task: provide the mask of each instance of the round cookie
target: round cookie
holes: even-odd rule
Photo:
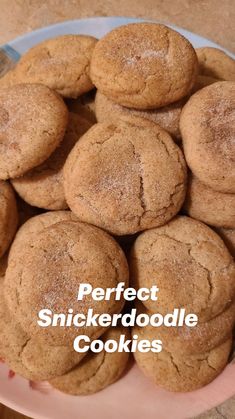
[[[232,229],[218,228],[216,231],[222,238],[230,252],[233,257],[235,258],[235,229]]]
[[[231,81],[235,81],[235,60],[220,49],[209,47],[204,47],[196,49],[199,65],[199,73],[206,76],[212,77],[223,80]]]
[[[40,232],[49,227],[62,221],[76,221],[77,219],[71,211],[55,211],[51,212],[48,212],[32,217],[23,224],[17,232],[13,242],[10,249],[9,255],[9,259],[13,260],[18,257],[18,255],[21,251],[25,244],[30,242],[34,240]]]
[[[216,378],[220,374],[227,364],[232,346],[232,335],[229,339],[217,347],[207,352],[188,355],[182,354],[182,352],[177,352],[166,350],[163,341],[163,350],[159,353],[154,353],[150,351],[145,353],[135,351],[134,356],[139,367],[147,377],[153,380],[155,384],[166,389],[167,390],[175,392],[189,392],[200,388],[208,384]],[[132,335],[138,334],[139,339],[151,339],[146,328],[137,329],[134,327],[132,330]]]
[[[116,351],[112,353],[109,353],[103,350],[101,353],[89,353],[78,366],[64,375],[50,380],[50,384],[55,388],[65,393],[73,395],[86,395],[95,393],[103,389],[112,384],[120,378],[124,371],[129,358],[129,352],[120,352]],[[107,332],[100,338],[105,342],[110,339],[119,342],[120,335],[126,335],[126,340],[130,338],[130,334],[127,328],[121,327],[112,327],[107,330]]]
[[[92,89],[93,85],[89,76],[91,56],[96,43],[97,39],[91,36],[83,35],[63,35],[50,39],[46,40],[30,49],[21,59],[14,70],[15,75],[10,82],[25,83],[38,83],[43,84],[58,92],[61,96],[75,98]]]
[[[67,124],[68,118],[68,111],[62,99],[55,93],[46,86],[33,84],[23,84],[14,86],[0,90],[0,179],[14,178],[22,175],[47,159],[57,147],[63,138]]]
[[[18,214],[16,202],[14,192],[10,184],[1,180],[0,181],[0,257],[5,253],[9,246],[15,234],[17,228],[18,222]]]
[[[0,277],[0,358],[5,361],[11,370],[29,380],[45,380],[64,374],[80,362],[84,355],[75,352],[72,346],[56,346],[48,345],[48,343],[37,338],[31,338],[21,327],[11,315],[5,303],[3,296],[3,278]]]
[[[53,313],[68,313],[68,309],[72,309],[74,314],[79,313],[87,316],[89,308],[93,308],[95,314],[108,313],[118,313],[122,310],[124,303],[123,299],[116,301],[114,295],[107,301],[95,301],[90,294],[85,296],[82,301],[77,300],[77,292],[81,283],[89,283],[93,287],[115,287],[121,280],[128,286],[128,266],[123,252],[114,239],[100,229],[79,222],[63,221],[46,228],[26,242],[20,252],[14,252],[14,257],[10,253],[5,279],[5,294],[8,307],[18,320],[24,330],[32,336],[43,338],[54,345],[68,345],[73,342],[76,336],[80,334],[85,334],[93,340],[102,334],[102,327],[94,326],[86,326],[56,327],[50,326],[42,328],[37,324],[38,314],[42,309],[49,309]]]
[[[145,119],[154,122],[159,125],[173,136],[176,141],[180,139],[179,123],[181,110],[187,99],[183,99],[177,102],[164,107],[158,109],[146,110],[139,110],[135,109],[127,108],[116,103],[104,95],[99,91],[97,91],[95,99],[95,109],[96,117],[98,122],[112,121],[116,122],[120,119],[126,120],[131,119],[134,115]]]
[[[235,265],[232,257],[220,237],[212,230],[201,222],[181,215],[172,220],[167,224],[161,227],[146,231],[138,237],[132,249],[130,264],[130,276],[133,286],[137,289],[141,287],[150,287],[157,284],[159,290],[157,302],[150,300],[145,301],[144,305],[152,312],[158,312],[164,315],[170,313],[176,308],[185,308],[186,313],[196,313],[199,323],[208,321],[223,312],[231,303],[235,294]]]
[[[223,82],[214,83],[200,90],[191,97],[182,110],[180,118],[180,128],[182,136],[184,152],[187,163],[194,175],[205,184],[215,190],[226,193],[235,193],[235,167],[234,163],[235,147],[235,82]]]
[[[164,348],[167,350],[188,355],[207,352],[225,342],[230,337],[235,324],[235,299],[230,305],[230,306],[217,316],[206,322],[197,324],[195,327],[189,327],[185,325],[181,327],[168,327],[164,326],[155,327],[151,325],[144,326],[149,336],[150,340],[159,339],[164,342]],[[141,303],[137,303],[137,307],[138,313],[144,313],[150,316],[154,313],[150,311]]]
[[[171,218],[179,211],[185,196],[186,178],[186,168],[181,150],[175,145],[168,133],[149,121],[143,127],[141,118],[133,118],[132,123],[121,121],[116,124],[108,123],[98,123],[89,130],[75,146],[69,156],[64,167],[64,185],[66,199],[71,210],[77,215],[80,220],[96,225],[116,235],[125,235],[130,234],[166,223]]]
[[[24,201],[33,206],[50,210],[62,210],[67,208],[68,206],[65,199],[63,184],[63,167],[66,159],[73,147],[79,139],[91,126],[90,122],[76,114],[70,113],[67,129],[63,140],[60,145],[46,161],[19,178],[13,179],[12,184],[14,188]]]
[[[228,194],[216,191],[207,186],[200,181],[194,175],[189,176],[186,198],[184,205],[185,210],[188,215],[205,223],[213,226],[229,228],[235,228],[235,194]]]
[[[191,44],[179,33],[163,25],[154,23],[135,23],[116,28],[106,35],[96,44],[91,61],[91,78],[96,87],[104,94],[115,102],[125,106],[140,109],[149,109],[161,107],[177,101],[188,94],[195,83],[198,67],[197,56]]]

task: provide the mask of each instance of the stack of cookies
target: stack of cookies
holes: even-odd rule
[[[138,312],[167,314],[177,307],[198,315],[198,325],[192,329],[186,326],[175,328],[134,327],[132,332],[142,339],[161,339],[164,345],[161,353],[135,352],[135,358],[142,371],[157,384],[171,391],[191,391],[207,384],[221,372],[228,362],[232,346],[232,332],[235,322],[235,267],[231,252],[235,245],[235,167],[234,163],[235,111],[235,61],[218,49],[203,48],[196,51],[183,36],[166,26],[152,23],[139,23],[116,28],[99,41],[92,37],[80,35],[67,35],[44,41],[27,52],[15,67],[0,80],[0,307],[0,355],[13,371],[30,380],[48,380],[53,387],[70,394],[89,394],[100,390],[118,379],[126,368],[128,353],[77,354],[73,349],[73,339],[81,333],[93,340],[97,338],[119,340],[121,334],[129,335],[129,331],[122,328],[37,326],[38,311],[45,308],[57,313],[86,313],[91,306],[95,313],[120,313],[124,308],[124,301],[93,301],[89,295],[83,302],[75,301],[79,284],[89,282],[95,287],[111,287],[122,281],[127,285],[129,277],[135,289],[159,285],[159,300],[137,304]],[[215,227],[224,240],[206,224]],[[131,255],[125,250],[132,245]]]

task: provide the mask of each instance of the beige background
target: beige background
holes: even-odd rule
[[[208,38],[216,42],[230,50],[231,52],[235,52],[235,38],[234,34],[235,18],[235,11],[234,0],[116,0],[21,0],[0,0],[0,44],[4,43],[23,33],[28,32],[36,28],[65,20],[93,16],[120,16],[143,17],[156,19],[166,23],[172,23],[185,28]],[[208,413],[199,417],[205,419],[235,419],[235,397],[228,402]],[[24,419],[26,417],[11,411],[0,404],[0,419]]]

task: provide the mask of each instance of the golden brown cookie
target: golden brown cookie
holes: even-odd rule
[[[133,354],[139,367],[147,377],[153,380],[155,384],[170,391],[177,392],[189,392],[200,388],[208,384],[216,378],[220,374],[227,364],[232,346],[232,335],[226,341],[217,347],[207,352],[188,355],[186,355],[181,352],[165,349],[163,341],[163,350],[159,353],[148,352],[144,353],[138,351]],[[151,339],[146,328],[138,328],[134,327],[132,330],[132,335],[137,334],[140,339]]]
[[[49,157],[63,139],[68,119],[68,111],[61,98],[46,86],[34,84],[23,84],[0,90],[0,179],[6,179],[21,176],[29,170],[40,164]]]
[[[64,375],[50,380],[50,384],[55,388],[65,393],[73,395],[86,395],[95,393],[103,389],[112,384],[120,378],[126,367],[129,357],[129,352],[120,352],[116,351],[112,353],[109,353],[104,350],[102,352],[96,353],[91,352],[87,355],[85,357],[79,365]],[[119,342],[120,335],[125,335],[126,339],[130,339],[130,334],[127,328],[121,327],[112,327],[107,330],[107,332],[100,338],[105,342],[110,339]]]
[[[49,345],[47,341],[43,341],[37,338],[31,338],[21,327],[13,317],[6,306],[3,296],[3,278],[0,277],[0,358],[7,363],[8,367],[16,373],[30,380],[46,380],[65,373],[74,367],[83,358],[84,354],[80,354],[74,351],[73,346],[55,346]]]
[[[232,229],[218,228],[216,231],[222,238],[230,252],[235,259],[235,229]]]
[[[145,326],[146,332],[149,336],[149,340],[159,339],[164,342],[164,348],[167,350],[185,354],[188,355],[207,352],[225,342],[230,337],[235,324],[235,299],[230,305],[230,306],[217,316],[206,322],[200,323],[193,327],[189,327],[185,325],[178,327],[167,327],[163,325],[156,327],[149,325]],[[136,306],[139,313],[144,313],[151,317],[154,313],[146,308],[142,303],[138,302]]]
[[[166,223],[170,219],[179,211],[185,194],[186,172],[185,163],[181,152],[168,134],[154,123],[147,122],[146,126],[142,126],[138,118],[133,118],[132,123],[120,121],[116,124],[108,123],[98,123],[89,130],[74,147],[67,160],[64,167],[64,183],[66,199],[70,208],[80,220],[96,225],[117,235],[126,235]]]
[[[195,176],[205,184],[215,190],[226,193],[235,193],[235,166],[234,162],[235,148],[235,82],[222,82],[215,83],[200,90],[191,97],[182,110],[180,118],[180,128],[182,136],[184,152],[187,163]]]
[[[54,345],[70,345],[78,334],[85,334],[93,340],[103,333],[102,326],[78,327],[73,324],[69,327],[54,327],[50,324],[46,327],[40,327],[37,323],[39,310],[48,309],[53,313],[68,313],[68,309],[72,309],[74,314],[79,313],[87,314],[89,308],[93,308],[95,314],[108,313],[118,313],[122,310],[124,303],[123,299],[116,301],[114,293],[109,300],[95,301],[90,294],[85,296],[81,301],[76,299],[80,283],[90,283],[92,287],[115,287],[121,281],[128,285],[128,266],[122,250],[111,236],[99,229],[79,222],[64,221],[46,228],[26,242],[21,251],[10,255],[4,285],[7,304],[11,311],[17,318],[23,329],[32,336],[44,338]]]
[[[114,102],[106,96],[99,91],[97,91],[95,101],[95,109],[96,117],[98,122],[112,121],[116,122],[121,119],[126,120],[132,119],[133,116],[138,116],[147,120],[154,122],[159,125],[173,136],[176,141],[180,139],[179,123],[181,110],[187,99],[183,99],[177,102],[161,108],[149,110],[139,110],[135,109],[127,108],[118,104]]]
[[[106,35],[96,44],[91,61],[91,79],[100,92],[121,105],[139,109],[149,109],[161,107],[177,101],[187,95],[195,83],[198,67],[196,54],[190,42],[177,32],[163,25],[154,23],[135,23],[116,28]]]
[[[184,208],[188,215],[205,223],[213,226],[229,228],[235,228],[235,194],[224,193],[216,191],[207,186],[195,177],[192,174],[189,178]]]
[[[34,216],[27,220],[18,230],[10,249],[9,256],[13,261],[21,251],[22,247],[24,247],[25,243],[32,241],[38,234],[46,228],[59,222],[64,221],[76,221],[77,219],[71,211],[55,211],[51,212],[48,212]]]
[[[92,125],[89,121],[73,113],[70,113],[67,129],[63,140],[60,145],[49,158],[43,163],[25,174],[21,177],[12,180],[12,185],[22,199],[31,205],[41,208],[52,210],[62,210],[68,207],[64,194],[63,179],[63,167],[66,159],[73,147],[79,139]]]
[[[235,295],[235,265],[232,257],[220,237],[212,230],[201,222],[185,216],[178,216],[167,224],[161,227],[146,231],[138,237],[132,249],[130,265],[130,278],[134,288],[159,286],[158,301],[148,300],[143,303],[150,311],[158,312],[164,315],[172,312],[176,308],[185,308],[186,313],[195,313],[198,317],[199,322],[205,322],[222,313],[231,303]]]
[[[46,40],[30,49],[27,53],[23,55],[13,72],[15,73],[8,82],[13,83],[38,83],[43,84],[58,92],[61,96],[75,98],[92,89],[93,85],[90,79],[89,73],[91,56],[97,39],[91,36],[83,35],[63,35],[50,39]]]
[[[5,253],[9,246],[13,238],[17,228],[18,222],[18,214],[15,196],[12,188],[10,184],[6,182],[0,180],[0,257]]]
[[[199,73],[206,76],[212,77],[223,80],[231,81],[235,81],[235,60],[220,49],[209,47],[196,48],[199,65]]]

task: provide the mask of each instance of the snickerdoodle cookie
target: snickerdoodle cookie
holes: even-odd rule
[[[178,216],[167,224],[161,227],[146,231],[138,237],[132,249],[130,265],[130,277],[133,285],[137,288],[157,285],[159,289],[158,301],[147,300],[143,304],[151,311],[158,312],[164,315],[176,309],[185,308],[186,313],[195,313],[198,317],[199,322],[205,322],[222,313],[231,303],[235,294],[235,265],[232,257],[220,237],[212,230],[201,222],[185,216]]]
[[[103,389],[112,384],[120,378],[124,371],[129,358],[129,352],[119,352],[117,351],[110,353],[103,350],[102,352],[96,353],[91,352],[87,355],[85,357],[79,365],[64,375],[50,380],[50,384],[55,388],[65,393],[73,395],[86,395],[95,393]],[[118,343],[121,335],[126,335],[126,340],[130,338],[130,334],[128,329],[123,327],[112,327],[100,338],[105,342],[108,340],[112,340]]]
[[[215,190],[226,193],[235,193],[235,166],[234,162],[235,148],[235,82],[222,81],[215,83],[200,90],[191,97],[182,110],[180,118],[180,127],[182,136],[184,152],[187,163],[195,176],[205,184]]]
[[[121,105],[141,109],[148,109],[161,107],[177,101],[187,95],[195,83],[198,67],[197,56],[191,44],[182,35],[163,25],[154,23],[135,23],[116,28],[106,35],[96,44],[91,61],[91,79],[98,89],[109,98]]]
[[[13,370],[16,373],[30,380],[46,380],[60,375],[65,373],[75,366],[83,358],[84,354],[80,354],[74,351],[72,346],[56,346],[48,345],[48,342],[35,338],[31,338],[22,328],[17,322],[9,311],[3,297],[3,291],[4,283],[0,275],[0,358],[6,362],[9,368]]]
[[[176,140],[180,139],[179,123],[181,110],[187,99],[183,99],[177,102],[161,108],[149,110],[139,110],[131,108],[127,108],[116,103],[103,94],[99,91],[97,91],[95,101],[95,111],[96,117],[98,122],[111,121],[117,122],[120,119],[127,120],[133,116],[138,116],[150,121],[154,122],[170,133]]]
[[[52,210],[59,210],[66,209],[67,205],[64,194],[63,181],[63,176],[62,172],[65,161],[70,151],[79,139],[92,125],[89,121],[75,114],[70,113],[67,129],[63,140],[60,145],[50,157],[43,163],[25,174],[21,177],[12,180],[12,184],[14,188],[21,197],[24,200],[31,205],[41,208]]]
[[[230,252],[235,259],[235,229],[218,228],[216,231],[218,232],[218,233],[222,238]]]
[[[132,234],[139,231],[164,224],[178,212],[182,204],[185,195],[186,179],[186,169],[184,159],[181,151],[171,138],[168,133],[149,120],[144,127],[138,118],[133,118],[132,123],[121,121],[117,123],[98,123],[89,130],[74,147],[67,160],[64,167],[64,179],[65,195],[69,206],[80,220],[96,225],[117,235]]]
[[[194,218],[213,226],[229,228],[235,228],[235,194],[224,193],[216,191],[212,189],[204,184],[194,176],[190,175],[188,182],[186,198],[184,205],[184,209],[186,210],[187,214]]]
[[[14,192],[10,184],[4,181],[0,180],[0,257],[5,253],[11,242],[16,231],[18,223],[18,214],[16,202]]]
[[[63,139],[68,119],[68,111],[62,99],[55,93],[47,87],[39,84],[22,84],[0,90],[0,178],[4,179],[17,177],[22,175],[31,169],[45,161],[52,153]]]
[[[220,374],[227,364],[232,346],[232,335],[225,342],[209,351],[205,352],[188,355],[185,354],[181,351],[177,352],[172,350],[166,349],[163,340],[163,350],[159,353],[147,352],[143,353],[138,351],[134,353],[134,356],[138,365],[145,375],[154,381],[155,384],[170,391],[179,392],[187,392],[195,390],[208,384],[216,378]],[[139,339],[151,339],[151,336],[149,336],[147,328],[139,328],[133,327],[132,334],[138,334]]]
[[[217,316],[206,322],[200,323],[193,327],[189,327],[185,325],[178,327],[155,326],[150,325],[144,326],[147,332],[150,340],[161,339],[164,343],[164,348],[171,351],[184,353],[188,355],[193,354],[207,352],[225,342],[230,336],[235,324],[235,299],[230,305],[230,306]],[[151,317],[154,313],[146,308],[140,301],[136,306],[139,313],[144,313]]]
[[[52,212],[48,212],[37,215],[29,219],[21,226],[17,232],[9,252],[9,258],[14,259],[21,250],[25,243],[31,241],[42,231],[46,228],[62,221],[76,221],[77,219],[75,215],[70,211],[54,211]]]
[[[203,75],[212,77],[223,80],[231,81],[235,81],[235,60],[220,49],[209,47],[204,47],[196,49],[199,65],[199,73]]]
[[[23,55],[13,72],[14,74],[9,81],[11,83],[38,83],[43,84],[58,92],[61,96],[75,98],[94,88],[89,75],[91,56],[97,39],[91,36],[83,35],[63,35],[50,39],[46,40],[30,49],[27,53]]]
[[[78,334],[85,334],[92,339],[102,335],[102,327],[94,326],[75,326],[73,323],[71,327],[40,327],[37,323],[39,311],[45,308],[51,310],[52,314],[57,313],[67,313],[70,308],[74,314],[80,313],[86,316],[89,308],[93,308],[95,314],[120,312],[124,304],[124,299],[116,300],[113,294],[109,300],[101,301],[95,301],[90,294],[84,297],[82,301],[76,299],[80,283],[90,283],[92,287],[115,287],[121,281],[128,285],[128,268],[124,253],[112,237],[96,227],[73,221],[63,221],[46,228],[26,242],[20,251],[10,255],[6,272],[4,288],[7,304],[13,314],[18,320],[24,330],[32,336],[44,338],[55,345],[70,345]]]

